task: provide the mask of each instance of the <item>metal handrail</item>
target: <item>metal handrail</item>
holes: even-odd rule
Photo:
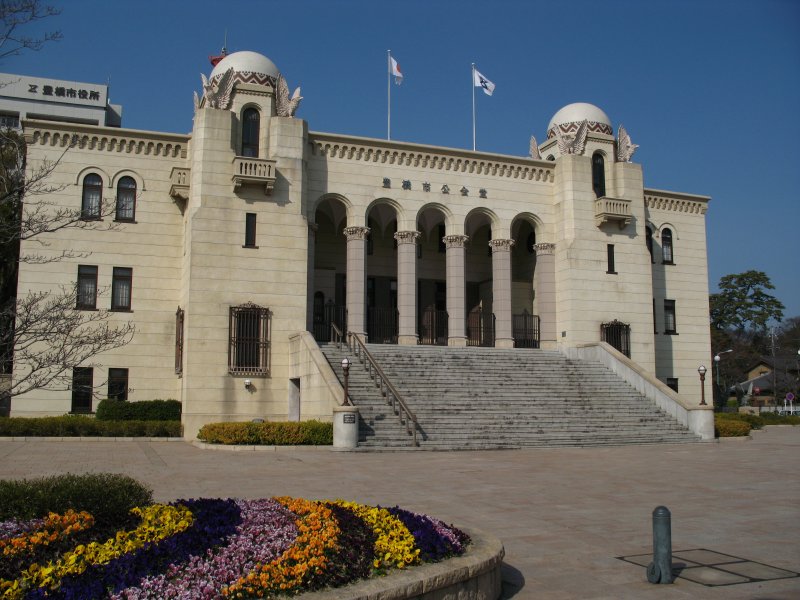
[[[341,349],[343,335],[341,331],[335,323],[331,322],[331,341],[335,343],[337,349]]]
[[[400,423],[406,427],[407,433],[413,436],[413,445],[418,447],[417,434],[418,425],[417,417],[409,409],[400,394],[384,373],[367,349],[363,341],[355,334],[348,332],[348,345],[351,351],[364,365],[370,376],[376,383],[382,395],[387,397],[387,401],[395,414],[399,416]]]

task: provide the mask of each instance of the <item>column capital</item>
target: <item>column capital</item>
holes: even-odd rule
[[[443,239],[447,248],[463,248],[469,239],[469,236],[465,235],[446,235]]]
[[[535,249],[536,256],[549,255],[553,255],[555,250],[555,243],[539,243],[533,245],[534,251]]]
[[[355,240],[366,240],[370,230],[368,227],[353,226],[355,227],[347,227],[342,231],[346,237],[348,242]]]
[[[399,231],[394,234],[394,239],[397,240],[398,245],[407,244],[413,244],[415,245],[418,241],[421,235],[419,231]]]
[[[499,251],[509,252],[515,243],[514,239],[493,239],[489,241],[489,245],[492,249],[492,252],[501,252]]]

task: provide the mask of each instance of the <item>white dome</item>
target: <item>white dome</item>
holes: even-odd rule
[[[261,54],[250,51],[239,51],[228,55],[215,66],[211,73],[210,80],[225,73],[228,69],[233,68],[235,73],[256,79],[270,78],[277,79],[279,72],[275,64],[268,58]],[[241,76],[236,79],[242,79]]]
[[[589,125],[589,131],[603,133],[613,136],[613,130],[610,120],[603,110],[593,104],[585,103],[572,103],[562,108],[553,116],[548,125],[547,132],[548,138],[553,137],[553,132],[555,125],[560,126],[562,132],[569,133],[582,121],[587,120]]]

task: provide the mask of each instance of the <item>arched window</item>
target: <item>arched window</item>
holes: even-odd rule
[[[667,228],[663,229],[661,234],[662,248],[662,256],[664,264],[674,264],[673,242],[673,238],[671,230]]]
[[[653,232],[650,227],[646,227],[646,245],[650,255],[651,263],[654,262],[653,251]]]
[[[116,221],[134,221],[135,217],[136,191],[137,189],[136,182],[131,176],[125,176],[120,179],[117,186],[116,213]]]
[[[596,151],[592,158],[592,181],[593,189],[597,197],[601,197],[606,195],[604,164],[604,160],[602,154]]]
[[[81,217],[84,219],[100,219],[101,215],[102,193],[102,178],[98,175],[93,173],[88,175],[84,178],[83,185]]]
[[[258,110],[254,108],[246,108],[242,114],[242,156],[247,157],[258,157],[259,153],[259,141],[260,119],[260,114]]]

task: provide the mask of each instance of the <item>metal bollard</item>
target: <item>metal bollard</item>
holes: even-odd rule
[[[672,566],[671,521],[671,512],[664,506],[659,506],[654,509],[652,514],[653,528],[653,561],[647,566],[647,578],[650,583],[659,583],[666,584],[673,583]]]

